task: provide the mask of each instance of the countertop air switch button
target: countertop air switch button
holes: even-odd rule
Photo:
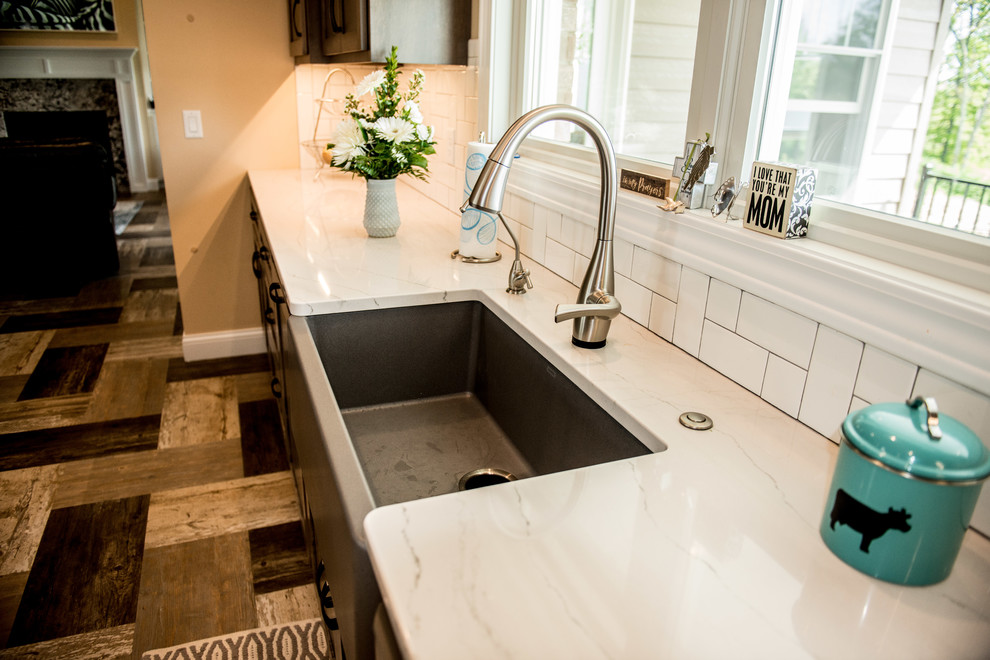
[[[713,423],[710,417],[701,412],[684,412],[679,418],[680,423],[684,426],[693,430],[707,430],[713,428]]]

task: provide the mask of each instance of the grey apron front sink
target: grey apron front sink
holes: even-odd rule
[[[371,623],[380,598],[369,561],[362,520],[375,507],[455,492],[464,474],[488,467],[525,478],[643,455],[651,451],[515,331],[480,302],[468,301],[289,318],[285,344],[286,402],[294,464],[305,518],[310,521],[318,560],[325,562],[327,580],[348,657],[371,657]]]

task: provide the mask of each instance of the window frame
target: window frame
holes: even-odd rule
[[[769,66],[779,14],[777,0],[702,0],[687,132],[688,137],[712,132],[719,165],[718,180],[733,176],[744,179],[757,155],[763,106],[769,92]],[[990,240],[838,202],[816,198],[809,236],[801,240],[821,243],[890,264],[908,278],[912,272],[990,294]],[[533,3],[527,0],[479,0],[481,53],[479,60],[479,126],[496,140],[525,109],[526,98],[508,75],[492,76],[496,68],[508,66],[523,81],[527,45],[518,41],[524,35]],[[519,152],[548,166],[588,172],[597,172],[597,159],[592,149],[534,138],[526,141]],[[620,166],[669,177],[670,165],[617,155]]]

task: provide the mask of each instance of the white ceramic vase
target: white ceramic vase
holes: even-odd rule
[[[396,179],[366,179],[366,198],[363,223],[369,237],[380,238],[391,237],[395,235],[400,225],[400,219],[396,196]]]

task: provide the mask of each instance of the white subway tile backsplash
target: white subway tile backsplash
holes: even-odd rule
[[[590,258],[597,240],[596,228],[592,227],[570,217],[563,216],[561,221],[560,238],[560,242],[571,249],[582,254]]]
[[[736,331],[741,335],[802,368],[808,368],[812,353],[818,324],[811,320],[751,294],[744,293],[741,298]]]
[[[759,395],[761,391],[767,366],[768,351],[711,321],[705,321],[699,355],[701,360],[753,392]]]
[[[520,196],[507,194],[507,204],[505,204],[506,211],[510,217],[520,224],[532,229],[533,225],[534,203]]]
[[[478,98],[475,96],[464,96],[464,103],[462,111],[461,118],[468,119],[476,118],[478,114]],[[477,141],[477,135],[472,139]]]
[[[575,221],[575,245],[571,246],[578,252],[584,255],[590,259],[597,243],[597,228],[579,221]]]
[[[614,265],[615,272],[631,278],[634,247],[632,243],[617,238],[613,240]]]
[[[849,413],[865,408],[871,404],[864,400],[854,396],[850,405],[849,409]]]
[[[615,274],[615,293],[622,306],[622,313],[645,327],[649,327],[651,304],[653,295],[650,290],[624,276]]]
[[[563,216],[561,222],[559,235],[554,238],[567,247],[576,251],[577,242],[578,225],[577,221],[567,216]]]
[[[917,396],[934,397],[941,412],[956,419],[965,425],[986,443],[990,447],[990,399],[972,390],[924,369],[920,369],[914,389],[911,394],[912,398]]]
[[[704,320],[704,314],[707,302],[708,285],[710,279],[707,275],[686,267],[681,267],[677,309],[674,325],[673,338],[673,343],[695,357],[698,357]]]
[[[799,412],[807,376],[807,372],[794,364],[775,355],[770,353],[764,379],[761,397],[766,401],[791,416],[796,418]]]
[[[636,246],[633,250],[631,278],[662,296],[676,302],[679,301],[678,291],[680,285],[681,269],[679,264],[640,247]]]
[[[871,403],[876,403],[906,400],[911,394],[918,371],[916,366],[873,347],[866,345],[854,392],[856,396]]]
[[[534,205],[532,221],[532,236],[530,250],[527,254],[541,263],[544,261],[547,235],[547,227],[549,211],[546,208],[539,205]]]
[[[705,317],[729,330],[735,330],[738,316],[742,290],[713,278],[710,284]]]
[[[294,73],[294,79],[297,95],[301,94],[311,96],[313,95],[313,91],[312,79],[314,66],[310,65],[300,65],[295,68]]]
[[[814,346],[800,412],[798,419],[825,436],[835,439],[841,423],[848,412],[863,352],[863,343],[824,326],[820,326]]]
[[[583,283],[584,277],[590,264],[590,259],[579,253],[575,253],[574,262],[574,270],[570,281],[576,286],[580,287]]]
[[[673,342],[673,333],[674,323],[677,307],[676,303],[654,293],[652,299],[650,315],[648,327],[652,332],[669,342]]]
[[[557,241],[548,239],[546,243],[546,260],[544,265],[550,270],[560,276],[570,281],[572,278],[574,270],[574,251],[558,242]]]
[[[456,141],[462,144],[466,144],[471,141],[476,140],[478,136],[476,129],[477,125],[476,121],[468,121],[460,119],[456,119]],[[456,113],[456,108],[454,112]]]
[[[433,116],[456,120],[456,108],[453,106],[457,98],[450,94],[436,93],[429,98],[429,102],[423,104],[423,110],[428,112]]]
[[[561,213],[553,210],[547,210],[546,223],[547,221],[547,237],[562,243],[562,224],[563,218]]]

